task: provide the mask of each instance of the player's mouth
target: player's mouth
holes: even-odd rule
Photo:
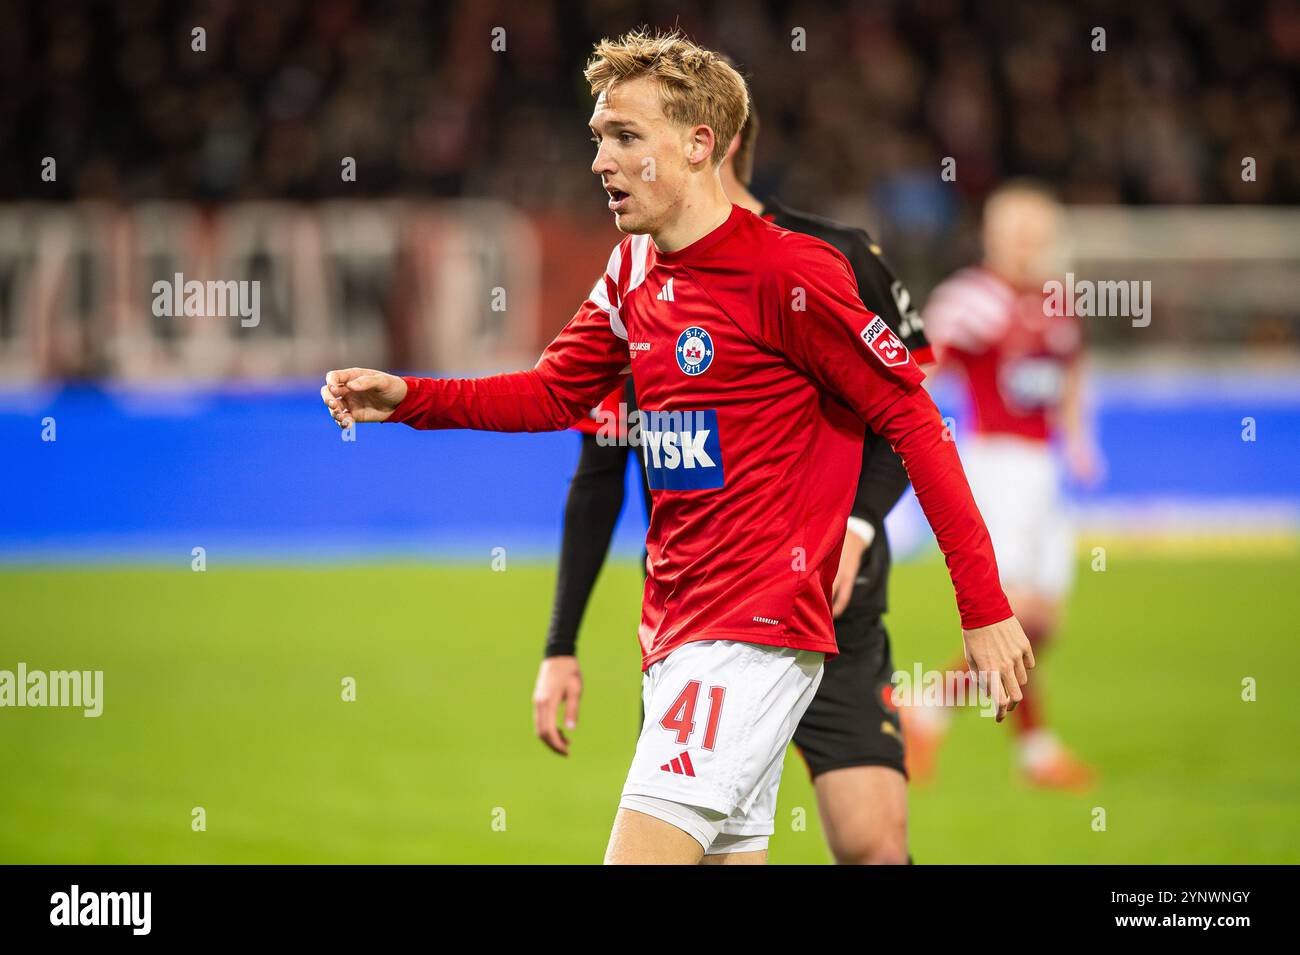
[[[621,190],[607,186],[606,190],[610,197],[608,205],[610,211],[619,212],[623,209],[630,198],[629,194]]]

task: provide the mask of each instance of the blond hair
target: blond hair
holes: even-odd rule
[[[696,44],[677,31],[652,34],[644,30],[634,30],[616,39],[606,38],[597,43],[584,72],[593,96],[608,91],[617,83],[646,76],[656,81],[664,113],[671,121],[687,126],[708,125],[716,136],[712,159],[715,166],[721,164],[733,139],[743,126],[748,115],[747,88],[742,77],[721,55]]]

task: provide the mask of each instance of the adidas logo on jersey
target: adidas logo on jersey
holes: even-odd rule
[[[671,302],[675,301],[673,289],[673,278],[670,277],[657,295],[657,300]]]
[[[661,771],[668,772],[677,775],[684,775],[690,777],[695,777],[696,775],[688,752],[684,751],[679,756],[674,758],[668,763],[664,764],[660,767]]]

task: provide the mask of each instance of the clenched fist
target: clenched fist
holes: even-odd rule
[[[374,369],[350,368],[328,372],[320,394],[334,419],[344,430],[358,422],[384,422],[407,395],[407,384],[402,378]]]

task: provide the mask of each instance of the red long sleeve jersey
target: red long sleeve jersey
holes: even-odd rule
[[[409,393],[389,419],[419,428],[473,428],[506,432],[569,428],[631,371],[642,411],[640,431],[653,507],[647,539],[648,569],[639,634],[645,668],[689,641],[721,639],[836,653],[829,598],[861,462],[865,420],[897,449],[948,562],[964,627],[985,626],[1010,617],[988,536],[936,408],[920,384],[924,376],[887,324],[862,306],[849,265],[840,253],[820,240],[778,228],[736,205],[723,225],[677,253],[658,252],[647,235],[628,236],[616,248],[590,296],[530,371],[475,379],[407,379]]]

